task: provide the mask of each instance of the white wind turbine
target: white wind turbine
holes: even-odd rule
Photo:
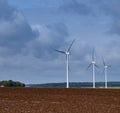
[[[92,69],[93,79],[93,88],[95,88],[95,67],[99,67],[96,65],[96,62],[94,56],[94,48],[93,50],[92,57],[92,61],[88,67],[89,69],[92,65]]]
[[[66,79],[67,85],[66,83],[66,88],[69,88],[69,60],[70,50],[75,40],[76,39],[74,39],[67,50],[65,51],[61,51],[56,49],[54,50],[60,53],[65,54],[66,58],[66,77],[67,81]]]
[[[107,79],[108,69],[110,66],[109,64],[108,66],[105,62],[104,57],[103,59],[104,70],[105,80],[105,88],[107,88]]]

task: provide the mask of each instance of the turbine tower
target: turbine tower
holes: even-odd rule
[[[74,39],[71,44],[70,44],[68,49],[65,51],[61,51],[56,49],[54,50],[60,53],[65,54],[66,58],[66,81],[67,85],[66,83],[66,88],[69,88],[69,57],[71,48],[75,40],[76,39]]]
[[[95,88],[95,67],[99,67],[96,65],[96,62],[94,56],[94,48],[93,50],[92,57],[92,61],[88,67],[89,69],[92,65],[92,69],[93,81],[93,88]]]
[[[110,66],[111,65],[107,65],[105,62],[104,57],[103,59],[104,70],[105,82],[105,88],[107,88],[107,79],[108,69]]]

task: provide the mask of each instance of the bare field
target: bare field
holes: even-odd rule
[[[59,88],[0,88],[0,113],[120,113],[120,89],[79,89],[73,88],[75,89],[69,88],[71,89]]]

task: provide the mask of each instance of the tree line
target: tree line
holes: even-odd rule
[[[4,81],[0,81],[0,86],[3,87],[25,87],[25,84],[21,82],[17,81],[9,80],[2,80]]]

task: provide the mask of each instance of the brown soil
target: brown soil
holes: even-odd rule
[[[120,89],[75,89],[69,88],[71,89],[59,88],[34,88],[0,88],[0,113],[120,113]]]

